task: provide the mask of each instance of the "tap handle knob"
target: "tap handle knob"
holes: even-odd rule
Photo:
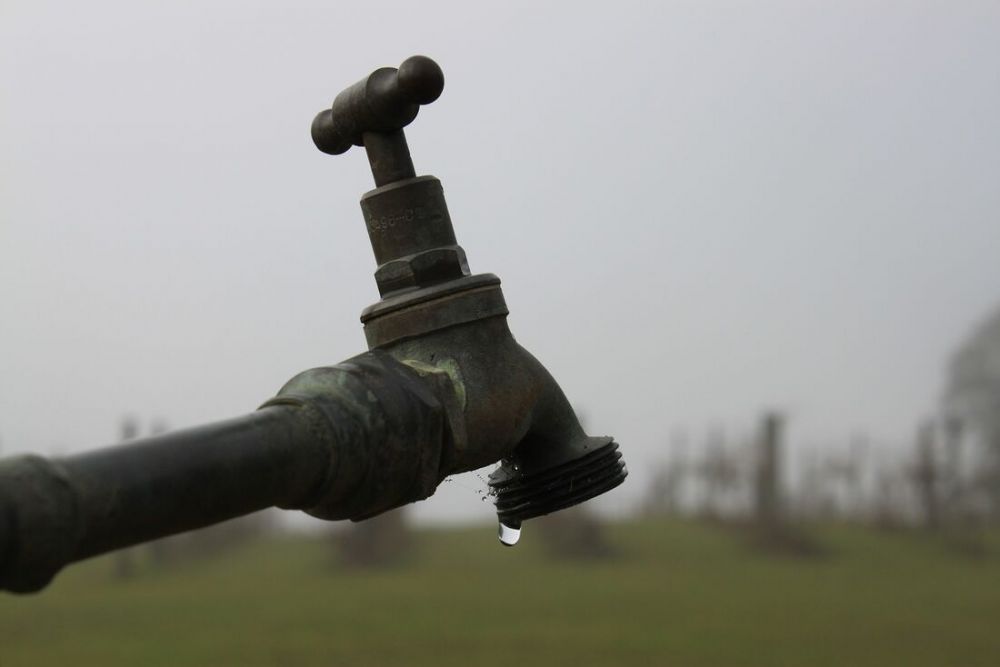
[[[388,134],[401,129],[414,120],[421,106],[437,100],[443,90],[444,78],[441,68],[428,57],[418,55],[406,59],[398,69],[389,67],[377,69],[365,78],[344,90],[336,97],[331,108],[320,112],[313,121],[311,131],[313,141],[320,151],[330,154],[342,154],[353,145],[362,146],[364,133]]]

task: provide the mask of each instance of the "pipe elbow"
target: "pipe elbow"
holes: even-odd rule
[[[589,437],[583,430],[576,415],[555,379],[533,355],[518,344],[510,333],[505,317],[499,316],[445,329],[397,343],[385,349],[392,357],[447,373],[461,398],[461,421],[465,438],[452,454],[450,473],[472,470],[500,461],[500,467],[491,475],[490,484],[501,520],[507,519],[510,525],[577,504],[620,485],[627,474],[617,445],[611,437]]]

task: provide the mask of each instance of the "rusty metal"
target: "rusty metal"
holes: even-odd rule
[[[496,275],[471,274],[464,250],[457,243],[440,182],[431,176],[416,176],[402,129],[416,117],[420,105],[437,100],[445,83],[439,66],[419,55],[394,68],[381,68],[346,90],[313,122],[312,137],[320,151],[338,155],[354,145],[365,146],[377,188],[365,194],[360,203],[378,267],[374,275],[382,298],[361,314],[369,351],[337,365],[309,370],[296,376],[256,412],[240,418],[59,459],[25,456],[0,461],[0,588],[20,592],[40,590],[65,564],[113,549],[204,526],[271,506],[302,510],[320,518],[360,520],[431,495],[445,476],[502,462],[490,479],[500,519],[509,525],[582,502],[621,484],[627,473],[613,438],[586,436],[562,391],[542,365],[515,341],[506,323],[507,307]]]

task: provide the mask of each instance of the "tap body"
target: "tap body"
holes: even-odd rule
[[[510,525],[581,502],[620,484],[627,473],[611,437],[587,437],[559,386],[544,367],[515,341],[507,325],[508,310],[496,275],[470,273],[464,249],[457,243],[440,182],[432,176],[416,176],[401,127],[415,118],[419,105],[435,100],[444,84],[439,67],[427,58],[413,57],[397,69],[383,67],[345,91],[313,122],[313,138],[319,149],[336,154],[364,144],[377,187],[362,197],[361,206],[378,267],[374,275],[382,298],[361,314],[369,350],[338,364],[299,373],[253,414],[54,460],[32,455],[0,460],[0,589],[29,593],[43,588],[66,564],[118,548],[201,527],[269,507],[302,510],[319,518],[361,520],[431,495],[445,476],[501,462],[490,481],[500,520]]]

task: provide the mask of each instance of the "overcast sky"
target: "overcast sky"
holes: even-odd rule
[[[343,360],[365,349],[358,313],[377,298],[371,253],[357,201],[372,185],[363,151],[332,157],[319,153],[308,138],[311,119],[336,93],[374,69],[422,52],[438,60],[446,75],[445,93],[406,130],[418,172],[442,178],[458,237],[474,271],[501,275],[516,337],[548,366],[595,433],[616,435],[633,476],[608,502],[621,508],[641,497],[650,467],[665,458],[669,433],[681,428],[697,439],[714,423],[736,436],[750,432],[761,408],[787,410],[791,448],[837,445],[861,431],[884,445],[904,443],[937,405],[949,353],[1000,299],[1000,6],[997,2],[581,3],[479,3],[115,2],[0,2],[0,442],[4,451],[70,452],[113,442],[123,413],[188,426],[251,411],[300,370]],[[470,477],[420,506],[421,516],[490,517]]]

